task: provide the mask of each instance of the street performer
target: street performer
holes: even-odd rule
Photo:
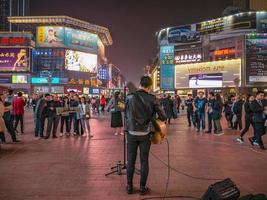
[[[140,186],[140,194],[145,195],[149,191],[146,185],[149,169],[149,154],[151,143],[150,139],[152,131],[152,121],[157,115],[160,120],[165,121],[166,118],[157,101],[155,96],[149,93],[151,89],[152,83],[152,79],[148,76],[142,76],[140,83],[140,89],[133,93],[128,95],[126,99],[125,116],[126,120],[127,142],[127,156],[128,160],[127,167],[127,185],[126,189],[128,194],[133,194],[133,177],[135,169],[135,165],[137,154],[138,146],[140,149],[141,177]]]

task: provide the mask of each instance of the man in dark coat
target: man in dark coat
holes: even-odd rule
[[[264,124],[265,120],[264,109],[266,103],[267,102],[263,100],[264,96],[264,92],[260,91],[258,91],[256,95],[256,99],[254,101],[251,105],[251,109],[253,112],[254,127],[255,131],[255,136],[248,139],[252,145],[259,145],[261,149],[265,150],[265,148],[262,140],[262,136],[264,133]]]

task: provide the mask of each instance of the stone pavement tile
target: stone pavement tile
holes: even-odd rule
[[[113,136],[113,132],[109,127],[107,116],[90,120],[94,138],[90,141],[86,138],[77,137],[64,138],[34,141],[32,122],[29,117],[26,122],[27,132],[18,137],[23,140],[23,144],[5,144],[0,154],[0,171],[1,175],[0,188],[0,199],[14,200],[37,199],[53,200],[100,199],[142,199],[138,193],[129,196],[125,192],[126,179],[125,175],[119,176],[115,174],[105,178],[104,174],[110,171],[110,167],[115,165],[117,161],[123,159],[123,136]],[[210,184],[217,181],[200,179],[223,179],[229,177],[237,184],[243,194],[252,193],[267,193],[267,186],[266,159],[267,153],[251,147],[248,143],[241,145],[237,144],[235,140],[238,135],[238,131],[225,130],[226,134],[220,137],[209,134],[196,134],[193,128],[187,128],[185,116],[181,116],[169,126],[168,139],[170,147],[170,164],[176,171],[172,170],[169,182],[168,195],[189,195],[198,197],[202,196]],[[150,171],[148,185],[152,190],[149,196],[161,196],[164,192],[167,179],[167,168],[162,162],[167,163],[168,158],[166,141],[159,145],[152,145],[150,159]],[[134,184],[138,190],[140,176],[135,175]],[[245,138],[252,134],[251,130]],[[139,160],[137,160],[137,168],[139,168]],[[266,136],[263,141],[267,142]]]

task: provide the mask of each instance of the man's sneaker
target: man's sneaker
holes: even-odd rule
[[[244,141],[242,137],[238,137],[236,140],[241,144],[245,143],[244,142]]]
[[[211,130],[207,130],[209,131],[205,131],[205,133],[211,133]]]
[[[259,146],[259,143],[255,141],[252,143],[257,146]]]
[[[60,133],[60,137],[63,137],[64,134],[62,133]]]
[[[250,142],[253,147],[254,145],[254,140],[251,138],[249,138],[249,142]]]

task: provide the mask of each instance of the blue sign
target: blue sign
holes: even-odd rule
[[[32,77],[31,79],[31,83],[34,84],[48,84],[48,78],[42,78],[36,77]],[[51,83],[54,84],[59,84],[60,82],[60,78],[58,78],[54,77],[56,78],[51,78]]]
[[[89,90],[89,94],[91,94],[100,95],[101,93],[101,89],[97,88],[91,88],[90,86]]]
[[[65,46],[72,47],[78,49],[82,49],[88,52],[88,51],[92,53],[98,53],[98,36],[95,34],[94,34],[87,32],[69,28],[66,27],[65,30]]]
[[[160,51],[160,56],[161,74],[161,83],[160,81],[161,89],[164,90],[173,90],[175,89],[174,84],[175,71],[174,58],[174,46],[161,46]]]

